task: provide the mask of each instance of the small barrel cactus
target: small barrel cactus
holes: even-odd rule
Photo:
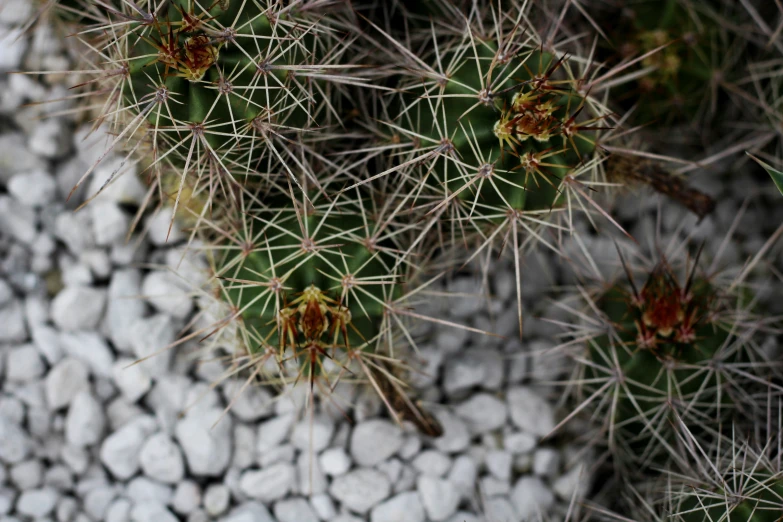
[[[700,257],[674,262],[662,254],[655,263],[632,268],[620,254],[625,274],[623,278],[584,286],[579,289],[584,309],[569,308],[583,320],[570,327],[573,340],[565,345],[576,364],[571,381],[576,413],[586,411],[598,424],[599,430],[608,436],[610,450],[619,466],[635,472],[662,464],[677,443],[677,428],[682,420],[693,432],[708,431],[745,408],[751,400],[751,390],[772,375],[772,366],[753,338],[763,323],[754,318],[752,293],[742,286],[724,282],[717,274],[705,275],[699,263]],[[643,258],[640,252],[634,251],[634,258]],[[644,282],[636,282],[640,274]]]

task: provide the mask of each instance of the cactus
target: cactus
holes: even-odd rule
[[[686,0],[643,0],[639,2],[621,2],[605,14],[601,27],[612,32],[609,42],[604,39],[599,59],[606,61],[623,73],[613,79],[617,85],[613,93],[613,99],[626,109],[634,108],[634,121],[660,129],[676,124],[690,124],[700,132],[711,132],[710,123],[716,117],[726,118],[726,111],[733,107],[729,102],[733,83],[739,79],[747,41],[726,28],[739,26],[739,20],[745,18],[743,9],[735,8],[727,9],[725,4],[718,0],[693,3]]]
[[[686,428],[683,440],[688,451],[678,456],[683,473],[672,473],[659,488],[658,505],[662,500],[669,519],[679,522],[726,522],[730,520],[740,520],[750,522],[774,522],[779,520],[783,509],[783,472],[780,453],[781,432],[779,422],[774,433],[767,442],[759,445],[751,435],[740,441],[740,427],[732,426],[730,436],[718,432],[708,443],[699,442]]]
[[[336,29],[338,17],[323,17],[315,24],[293,6],[283,7],[276,2],[213,2],[204,5],[188,0],[178,0],[155,7],[128,2],[102,7],[101,35],[91,42],[96,50],[94,79],[108,95],[102,120],[110,120],[117,133],[111,147],[144,142],[152,160],[150,168],[159,177],[166,170],[178,172],[180,180],[175,208],[188,177],[191,190],[222,190],[226,204],[236,200],[234,193],[245,178],[261,176],[260,172],[280,171],[262,176],[269,187],[294,179],[297,161],[296,148],[306,146],[308,132],[319,126],[327,127],[337,120],[340,97],[331,94],[342,83],[363,83],[347,74],[355,65],[341,62],[349,41]],[[87,40],[94,30],[89,25],[82,33]]]
[[[575,409],[569,418],[583,411],[587,412],[606,436],[616,465],[631,474],[664,464],[677,442],[678,418],[696,432],[705,431],[743,410],[751,414],[754,402],[753,389],[772,375],[773,366],[755,342],[754,333],[774,326],[774,320],[759,321],[754,314],[754,294],[740,282],[746,273],[731,281],[723,281],[719,272],[705,273],[699,265],[701,249],[694,259],[672,261],[663,252],[656,262],[633,267],[619,254],[625,278],[589,284],[579,289],[583,308],[566,307],[581,318],[581,324],[569,326],[571,341],[563,345],[576,364],[570,383]],[[634,258],[644,258],[640,250],[632,250]],[[639,274],[644,278],[642,284],[637,283]],[[589,266],[598,266],[591,257]]]

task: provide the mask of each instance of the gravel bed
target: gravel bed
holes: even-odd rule
[[[446,327],[422,328],[429,338],[420,351],[424,370],[413,382],[446,431],[438,439],[421,435],[411,426],[400,427],[390,420],[380,400],[364,387],[341,383],[336,392],[356,404],[350,423],[336,408],[319,407],[310,418],[299,389],[275,402],[265,389],[246,389],[226,416],[222,414],[238,388],[234,380],[210,390],[210,384],[224,369],[220,361],[197,363],[193,342],[153,355],[180,336],[197,310],[192,290],[203,275],[198,257],[184,255],[185,235],[175,229],[167,242],[169,219],[163,212],[142,222],[146,234],[125,238],[135,208],[147,190],[120,156],[105,157],[83,190],[66,199],[73,185],[101,153],[108,137],[67,115],[41,119],[35,117],[67,108],[61,103],[26,106],[22,104],[62,98],[69,75],[53,76],[50,84],[33,76],[3,74],[12,70],[68,70],[68,56],[55,31],[45,26],[24,37],[15,28],[25,17],[24,2],[16,2],[0,14],[0,243],[0,521],[115,522],[219,521],[224,522],[426,522],[516,522],[563,517],[572,498],[580,499],[590,488],[593,456],[567,433],[542,441],[564,414],[554,407],[559,394],[551,384],[567,368],[564,360],[541,353],[554,344],[558,327],[543,321],[528,321],[525,340],[518,340],[513,267],[493,260],[489,293],[478,276],[464,274],[447,281],[445,289],[465,295],[458,300],[434,303],[431,312],[501,335],[493,338]],[[555,283],[572,282],[548,252],[529,255],[524,261],[526,308],[534,314],[557,318],[564,314],[541,296]],[[739,185],[696,230],[717,244],[727,226],[749,188]],[[625,202],[617,210],[635,234],[652,224],[653,208],[640,220],[638,204]],[[130,169],[92,204],[75,213],[74,209],[117,170]],[[761,230],[732,243],[737,259],[759,247]],[[668,231],[689,218],[674,208],[663,223]],[[608,252],[607,241],[586,237],[596,255]]]

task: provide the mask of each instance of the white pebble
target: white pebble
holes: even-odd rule
[[[50,159],[60,158],[68,151],[70,139],[70,133],[67,129],[65,123],[62,119],[51,118],[40,121],[32,130],[29,137],[28,146],[31,152]]]
[[[389,421],[380,419],[374,419],[359,423],[353,430],[350,441],[350,450],[352,458],[359,466],[373,466],[393,456],[402,447],[404,440],[403,433],[399,426]]]
[[[131,345],[134,355],[141,361],[137,364],[144,373],[153,378],[162,376],[168,372],[174,352],[169,346],[176,340],[176,331],[175,326],[171,318],[163,314],[157,314],[150,317],[139,319],[131,325],[132,334]]]
[[[227,516],[222,518],[219,522],[275,522],[271,515],[265,506],[255,501],[247,502],[233,509]]]
[[[257,441],[257,449],[259,454],[279,445],[287,438],[296,419],[296,415],[292,413],[281,415],[274,417],[269,420],[264,422],[259,425]]]
[[[90,197],[100,193],[93,202],[102,202],[109,201],[117,203],[138,204],[143,201],[146,189],[137,175],[137,169],[134,163],[125,161],[124,158],[108,156],[105,160],[100,163],[93,173],[87,192]],[[81,145],[92,145],[91,150],[81,158],[85,163],[91,166],[101,154],[108,143],[94,143],[100,139],[97,132],[95,137],[83,144],[77,142],[77,148]],[[85,152],[83,148],[80,152]],[[106,184],[111,180],[110,184]]]
[[[106,312],[106,321],[108,328],[108,335],[113,344],[120,350],[128,352],[133,348],[131,342],[135,334],[133,330],[134,323],[145,315],[146,309],[146,304],[141,298],[141,272],[136,269],[124,269],[115,271],[112,275],[108,290],[108,302]]]
[[[485,458],[485,464],[489,472],[494,476],[500,480],[510,481],[513,458],[511,454],[507,452],[499,450],[489,450]]]
[[[0,196],[0,229],[5,231],[19,242],[29,245],[35,240],[37,233],[37,217],[33,208],[7,196]]]
[[[539,478],[526,476],[519,479],[514,486],[510,497],[518,516],[524,521],[531,520],[536,520],[547,516],[549,510],[554,503],[554,495]]]
[[[66,354],[79,360],[86,364],[93,374],[100,377],[110,377],[112,368],[114,361],[114,355],[106,342],[98,333],[86,331],[81,332],[65,333],[61,333],[60,338],[60,343]]]
[[[253,499],[259,500],[265,503],[273,502],[283,498],[294,488],[296,472],[294,466],[290,464],[278,463],[261,470],[249,470],[242,473],[240,481],[240,488],[244,494]]]
[[[223,473],[230,463],[232,451],[232,424],[231,417],[223,414],[223,409],[213,407],[201,412],[192,411],[177,423],[175,430],[176,437],[185,455],[189,470],[193,475],[202,476],[218,476]]]
[[[132,505],[131,501],[125,498],[119,498],[114,500],[106,510],[105,522],[127,522],[129,518]]]
[[[514,455],[528,453],[536,447],[537,441],[535,436],[529,433],[519,432],[508,433],[504,438],[504,448]]]
[[[104,485],[93,488],[84,495],[83,506],[85,512],[95,520],[103,520],[109,507],[116,497],[118,493],[115,487],[108,485]]]
[[[193,301],[182,281],[169,271],[151,271],[144,279],[142,285],[142,293],[147,301],[155,308],[163,313],[179,319],[183,319],[187,318],[193,307]]]
[[[432,412],[443,428],[443,434],[439,437],[434,439],[433,443],[436,449],[445,453],[456,453],[462,451],[467,448],[470,442],[470,435],[466,424],[458,417],[443,408]]]
[[[292,445],[302,451],[312,451],[317,453],[328,447],[334,432],[334,423],[327,415],[315,415],[311,418],[304,418],[295,425],[291,438]]]
[[[114,383],[126,399],[130,402],[137,402],[151,387],[151,379],[144,371],[139,364],[134,364],[135,360],[128,358],[120,358],[115,363],[112,369],[112,373],[114,378]]]
[[[60,363],[63,356],[63,350],[59,340],[59,336],[56,330],[50,326],[43,324],[34,324],[31,328],[31,335],[35,345],[44,357],[50,366],[54,366]],[[31,315],[28,311],[28,317]]]
[[[52,302],[52,320],[58,328],[64,331],[95,330],[101,320],[106,302],[106,292],[99,289],[81,286],[73,286],[65,288],[56,295]]]
[[[551,477],[555,475],[559,469],[560,459],[560,454],[557,450],[550,448],[540,448],[535,451],[533,458],[533,466],[532,468],[535,475],[546,477]]]
[[[147,439],[155,429],[155,424],[149,417],[142,417],[123,426],[106,438],[101,446],[100,455],[101,462],[109,469],[113,476],[121,480],[125,480],[131,477],[138,471],[140,451]]]
[[[100,246],[110,246],[119,241],[123,241],[128,231],[130,223],[130,219],[126,213],[115,203],[111,201],[94,201],[89,206],[91,213],[93,229],[93,235],[95,239],[95,243]]]
[[[474,489],[478,471],[476,464],[472,458],[466,455],[459,455],[454,462],[448,476],[449,481],[454,484],[457,490],[463,498],[471,499],[474,493]]]
[[[334,476],[339,476],[344,474],[351,468],[351,460],[350,458],[343,448],[337,447],[327,449],[321,453],[319,457],[321,468],[327,475]]]
[[[418,470],[420,474],[424,474],[441,477],[446,474],[451,466],[451,460],[447,455],[435,450],[426,450],[418,455],[412,462],[413,467]]]
[[[472,433],[476,434],[480,434],[492,431],[500,428],[505,424],[507,416],[507,409],[504,402],[489,394],[485,393],[480,393],[474,395],[469,399],[456,406],[455,413],[466,421]]]
[[[100,440],[106,423],[106,419],[101,405],[88,390],[82,390],[73,398],[66,418],[65,429],[66,440],[69,444],[79,447],[88,446],[94,444]]]
[[[257,385],[251,384],[245,386],[247,381],[235,378],[227,381],[222,388],[223,396],[227,404],[231,403],[231,413],[240,420],[247,422],[252,422],[264,417],[268,417],[273,411],[273,398],[269,391]]]
[[[41,518],[47,515],[53,511],[59,498],[57,491],[52,488],[42,488],[31,490],[23,491],[17,501],[16,506],[16,511],[20,514],[36,518]]]
[[[20,490],[24,490],[36,488],[41,485],[43,478],[43,467],[41,461],[36,459],[32,459],[20,463],[13,466],[10,470],[9,476],[13,484]]]
[[[173,484],[178,482],[184,477],[184,461],[181,450],[169,436],[163,433],[156,433],[145,441],[140,451],[139,458],[142,471],[149,477],[164,483]]]
[[[24,316],[24,309],[22,303],[15,299],[4,306],[0,307],[0,324],[4,326],[0,330],[0,343],[5,343],[24,342],[27,338],[27,329]]]
[[[184,480],[177,484],[172,502],[172,506],[175,512],[184,515],[189,514],[197,509],[201,505],[202,499],[202,495],[200,486],[191,480]]]
[[[434,522],[444,521],[452,515],[456,511],[460,501],[460,494],[456,487],[450,481],[430,476],[423,475],[418,478],[417,483],[417,489],[428,518]]]
[[[414,492],[406,492],[397,495],[385,501],[374,508],[371,513],[370,522],[425,522],[425,513],[418,494]]]
[[[229,508],[230,497],[230,493],[227,487],[222,484],[212,484],[204,491],[203,504],[206,511],[210,516],[215,517],[222,515]]]
[[[321,494],[319,495],[315,495],[310,498],[310,502],[313,509],[320,520],[325,521],[329,521],[334,519],[336,515],[336,511],[333,500],[326,494]]]
[[[371,468],[360,468],[338,477],[333,480],[329,489],[329,494],[351,511],[361,514],[365,514],[391,494],[391,485],[385,474]]]
[[[279,522],[318,522],[318,518],[312,509],[310,505],[304,498],[299,497],[282,500],[275,503],[273,510],[274,515]]]
[[[23,382],[36,379],[44,373],[45,366],[35,346],[28,344],[20,347],[9,349],[6,355],[6,377],[11,381]]]
[[[542,437],[547,435],[555,428],[555,416],[551,404],[545,399],[527,387],[516,387],[508,390],[507,399],[509,410],[513,423],[523,431]]]
[[[565,501],[569,502],[575,497],[577,502],[581,500],[587,493],[589,489],[590,483],[588,479],[586,467],[582,462],[574,466],[561,476],[556,479],[552,485],[552,489],[559,498]]]
[[[45,171],[39,170],[14,175],[8,182],[8,192],[23,204],[35,207],[43,206],[52,201],[56,194],[57,190],[57,186],[53,177]]]
[[[21,462],[29,455],[32,448],[32,442],[24,431],[20,427],[4,417],[0,417],[0,460],[7,464],[15,464]]]
[[[148,477],[139,476],[132,479],[128,484],[125,491],[128,498],[135,503],[154,502],[163,505],[169,505],[173,498],[173,492],[172,488]]]
[[[133,505],[130,515],[130,522],[178,522],[178,519],[164,506],[155,502],[145,502],[143,503],[138,503]]]

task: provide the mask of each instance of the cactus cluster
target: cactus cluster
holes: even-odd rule
[[[145,211],[165,206],[209,262],[210,278],[202,293],[220,306],[205,308],[206,325],[191,335],[229,351],[235,369],[251,384],[285,388],[304,380],[311,395],[327,398],[341,380],[362,381],[381,394],[393,418],[411,421],[428,434],[438,434],[437,422],[408,393],[405,378],[420,340],[413,322],[426,320],[483,333],[472,324],[453,324],[420,311],[434,282],[481,256],[510,253],[515,268],[519,335],[525,341],[523,295],[526,251],[540,246],[567,257],[567,241],[587,251],[580,234],[619,229],[628,239],[627,218],[617,216],[610,186],[646,184],[705,220],[721,202],[689,185],[680,175],[733,158],[747,167],[746,147],[779,175],[779,32],[763,21],[779,11],[756,2],[647,0],[587,6],[585,2],[396,1],[359,4],[316,0],[109,0],[88,5],[62,0],[58,11],[67,14],[86,50],[81,72],[89,79],[74,88],[75,97],[89,99],[112,134],[108,150],[126,150],[125,162],[138,162],[149,187]],[[681,464],[691,438],[699,444],[723,425],[747,426],[760,411],[758,398],[783,392],[779,365],[760,346],[758,334],[780,334],[779,319],[766,311],[759,288],[745,284],[751,271],[772,278],[781,272],[760,260],[772,251],[783,227],[731,278],[715,270],[714,248],[689,250],[681,243],[649,255],[634,241],[625,242],[611,278],[580,278],[577,303],[557,302],[571,314],[561,349],[571,355],[573,372],[566,384],[570,416],[592,419],[595,439],[628,482]],[[683,521],[721,518],[703,495],[730,496],[727,480],[680,496]],[[781,486],[778,474],[757,475],[763,503]],[[749,500],[737,496],[730,509],[763,520]],[[602,263],[588,256],[568,261],[596,275]],[[716,174],[718,183],[735,183]]]

